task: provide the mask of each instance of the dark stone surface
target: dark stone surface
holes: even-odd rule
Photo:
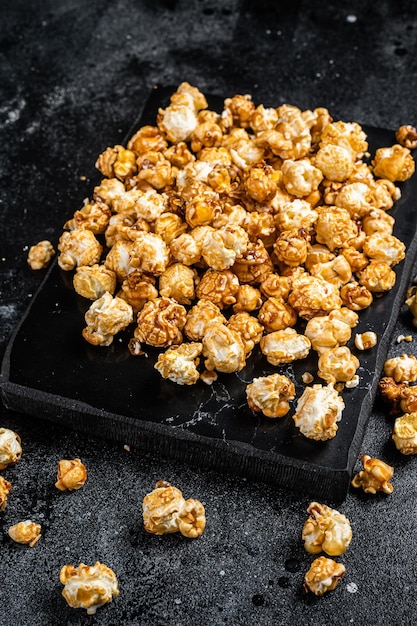
[[[0,624],[30,626],[94,624],[198,625],[299,624],[415,624],[414,590],[417,571],[415,546],[417,465],[414,458],[401,457],[390,444],[391,421],[377,403],[372,414],[362,450],[395,466],[393,495],[370,497],[352,491],[339,509],[351,519],[354,536],[351,546],[341,559],[348,573],[335,592],[318,599],[302,592],[302,579],[312,559],[304,550],[300,537],[309,497],[153,457],[138,450],[81,435],[42,420],[42,415],[31,417],[1,409],[0,424],[20,433],[24,452],[20,464],[1,472],[13,485],[6,510],[0,514]],[[417,6],[413,0],[347,2],[239,0],[142,0],[68,0],[35,2],[16,0],[0,8],[0,212],[0,337],[2,350],[43,277],[26,266],[27,247],[45,237],[56,243],[63,223],[91,192],[95,158],[106,147],[122,140],[154,85],[177,84],[185,79],[205,92],[225,96],[251,92],[255,101],[276,106],[286,101],[304,108],[326,105],[336,118],[395,129],[402,123],[416,124],[415,86],[417,75]],[[186,541],[179,536],[153,537],[142,531],[141,500],[159,478],[168,480],[205,504],[208,523],[204,535],[196,541]],[[93,563],[100,559],[117,572],[121,596],[91,617],[67,607],[60,593],[59,570],[64,563]],[[79,456],[90,472],[84,489],[64,495],[54,488],[58,459]],[[8,526],[27,518],[42,523],[43,537],[33,549],[12,543],[7,536]],[[406,311],[401,312],[389,355],[415,350],[416,335]],[[413,333],[413,344],[396,344],[396,336]],[[33,361],[42,363],[42,354],[33,354]]]

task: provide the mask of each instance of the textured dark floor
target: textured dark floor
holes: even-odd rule
[[[374,407],[362,450],[395,466],[393,495],[370,497],[352,491],[338,508],[351,520],[354,538],[342,560],[348,572],[337,589],[321,599],[304,594],[301,581],[312,559],[304,550],[300,536],[310,498],[306,496],[184,465],[67,430],[50,423],[1,408],[0,425],[16,430],[22,438],[23,460],[1,473],[13,484],[7,508],[0,516],[0,625],[45,626],[86,624],[170,626],[303,624],[332,625],[415,624],[417,493],[417,460],[400,456],[390,442],[391,422],[380,406]],[[347,2],[239,0],[99,0],[15,1],[0,7],[0,336],[2,353],[13,330],[41,282],[41,274],[29,271],[26,261],[27,247],[43,238],[57,242],[63,223],[90,193],[96,156],[106,147],[123,139],[154,85],[177,84],[185,80],[205,91],[224,97],[249,92],[255,101],[276,106],[286,101],[304,108],[326,106],[336,118],[395,129],[403,123],[416,124],[417,36],[417,6],[413,0]],[[180,536],[154,537],[143,532],[141,516],[141,500],[160,477],[182,488],[185,496],[200,498],[207,510],[207,529],[197,541],[184,541]],[[58,572],[65,563],[103,561],[117,572],[121,596],[91,617],[65,606]],[[64,495],[54,488],[57,461],[80,456],[88,469],[88,481],[82,490]],[[42,524],[43,537],[33,549],[12,543],[5,532],[12,523],[29,518]],[[405,311],[401,312],[389,355],[415,350],[416,334]],[[413,333],[413,344],[396,344],[396,336]],[[42,354],[33,354],[33,361],[42,364]]]

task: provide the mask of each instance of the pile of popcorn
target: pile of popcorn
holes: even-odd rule
[[[394,218],[389,212],[402,193],[395,183],[405,181],[414,173],[415,165],[410,149],[417,146],[416,129],[403,125],[397,132],[395,145],[378,149],[369,165],[367,136],[356,122],[334,121],[326,108],[303,111],[287,103],[275,108],[256,105],[248,94],[225,98],[222,112],[210,111],[205,95],[184,81],[171,96],[169,106],[159,109],[155,125],[142,126],[124,146],[107,147],[95,163],[104,178],[66,224],[58,245],[58,266],[72,272],[75,292],[92,302],[85,316],[84,340],[95,346],[110,346],[116,334],[134,324],[129,345],[131,355],[142,355],[147,345],[161,350],[154,366],[161,376],[180,385],[194,385],[199,379],[210,385],[219,374],[241,371],[256,346],[269,364],[279,367],[306,357],[312,349],[318,356],[318,375],[324,382],[306,388],[298,403],[293,420],[305,436],[323,441],[335,436],[344,406],[339,389],[357,385],[359,361],[347,346],[361,310],[370,306],[374,299],[393,287],[397,278],[393,267],[405,258],[405,245],[393,234]],[[294,398],[294,384],[280,373],[254,379],[247,389],[248,406],[271,418],[286,415]],[[48,262],[54,252],[46,241],[30,250],[34,268]],[[375,332],[354,338],[357,349],[369,349],[377,343]]]

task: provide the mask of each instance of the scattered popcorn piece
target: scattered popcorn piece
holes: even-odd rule
[[[55,253],[53,246],[49,240],[43,240],[38,243],[32,246],[29,250],[27,261],[30,266],[32,270],[39,270],[44,268],[48,266],[51,260]]]
[[[405,342],[409,343],[413,341],[413,337],[410,335],[399,335],[396,340],[397,342],[398,343]]]
[[[171,486],[167,481],[158,481],[153,491],[145,496],[142,504],[144,527],[147,532],[158,535],[179,532],[183,535],[189,538],[198,538],[204,531],[206,523],[205,511],[202,503],[197,500],[191,499],[185,500],[181,492],[178,488]]]
[[[4,469],[20,460],[22,453],[21,440],[19,435],[10,429],[6,428],[0,428],[0,470]]]
[[[250,408],[256,412],[261,412],[266,416],[272,418],[282,417],[287,414],[290,408],[289,401],[295,397],[295,388],[293,383],[287,376],[281,375],[276,373],[268,376],[254,378],[252,383],[248,384],[246,388],[247,401]]]
[[[195,342],[190,343],[184,343],[178,346],[171,346],[163,353],[159,355],[154,367],[158,370],[163,378],[167,378],[172,381],[180,385],[191,385],[196,383],[200,376],[197,368],[199,361],[198,357],[201,353],[203,344]]]
[[[410,150],[417,148],[417,132],[416,128],[410,125],[402,125],[397,129],[396,134],[396,139],[400,145]]]
[[[115,335],[133,322],[133,310],[131,306],[120,297],[114,297],[107,291],[102,297],[94,301],[86,313],[85,318],[87,325],[82,332],[83,338],[93,345],[109,346],[113,341]]]
[[[318,596],[320,596],[329,591],[334,590],[342,578],[345,574],[346,570],[344,565],[337,563],[332,559],[322,556],[314,560],[310,568],[305,575],[304,580],[304,588],[307,592],[311,592]]]
[[[364,469],[355,475],[351,482],[352,486],[356,488],[362,488],[365,493],[375,494],[380,491],[389,494],[393,492],[393,487],[389,481],[391,480],[394,472],[394,468],[377,458],[372,458],[368,455],[362,455],[361,459]]]
[[[291,363],[292,361],[305,358],[309,354],[311,343],[309,339],[305,335],[299,334],[294,328],[285,328],[285,329],[272,332],[265,335],[261,338],[260,343],[261,352],[270,364],[278,366],[285,363]]]
[[[340,346],[324,351],[320,356],[318,362],[318,376],[324,379],[327,383],[345,382],[347,383],[353,379],[359,366],[359,359],[351,353],[350,349],[346,346]]]
[[[310,439],[325,441],[334,437],[338,429],[337,422],[340,421],[345,404],[343,400],[331,383],[326,386],[316,384],[311,387],[305,388],[302,395],[299,399],[296,407],[296,411],[293,417],[295,424],[303,435]]]
[[[351,543],[352,535],[351,525],[347,517],[338,511],[318,502],[311,502],[307,509],[309,516],[303,527],[302,533],[302,537],[306,551],[311,554],[317,554],[323,551],[330,556],[339,556],[345,552]]]
[[[11,490],[13,485],[2,476],[0,474],[0,512],[5,510],[5,509],[7,505],[7,500],[8,494]]]
[[[393,441],[398,451],[405,455],[410,455],[417,454],[417,412],[410,413],[407,413],[400,417],[396,418],[394,425],[392,436]]]
[[[87,614],[91,615],[95,614],[97,609],[105,604],[110,602],[119,595],[118,581],[114,571],[105,565],[97,561],[93,566],[89,566],[82,563],[77,567],[70,565],[66,565],[61,568],[60,575],[60,581],[64,586],[62,594],[69,606],[73,608],[81,608],[87,610]]]
[[[399,181],[405,181],[411,177],[415,170],[415,164],[409,149],[398,144],[388,147],[380,148],[376,150],[374,159],[372,162],[374,175],[379,178],[385,178],[392,182]]]
[[[356,348],[362,351],[367,350],[373,347],[377,344],[377,336],[375,332],[371,331],[366,331],[363,333],[359,333],[355,335],[354,343]]]
[[[8,533],[12,540],[18,543],[27,544],[31,547],[33,547],[41,537],[41,525],[33,522],[31,520],[27,520],[18,523],[12,526],[8,529]]]
[[[64,459],[60,460],[58,464],[57,481],[55,485],[60,491],[71,490],[78,490],[84,485],[87,478],[87,471],[85,466],[78,457],[71,460]]]
[[[384,364],[383,372],[385,376],[393,378],[396,382],[413,382],[417,381],[417,357],[411,354],[407,354],[403,353],[402,355],[388,359]]]

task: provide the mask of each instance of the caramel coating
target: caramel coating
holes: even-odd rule
[[[350,325],[343,320],[339,319],[331,315],[325,316],[318,316],[309,320],[305,329],[305,334],[310,340],[314,350],[321,354],[330,349],[345,345],[350,339],[352,330]]]
[[[60,571],[60,581],[64,586],[62,594],[69,606],[73,608],[79,608],[86,609],[88,615],[94,615],[98,608],[111,601],[119,595],[118,581],[114,571],[98,561],[94,565],[89,566],[82,563],[77,567],[70,565],[63,566]]]
[[[338,346],[324,351],[320,356],[318,362],[318,376],[323,379],[328,383],[345,382],[351,381],[355,377],[359,364],[359,359],[351,353],[350,349],[346,346]]]
[[[407,354],[403,353],[402,355],[391,358],[385,361],[383,369],[384,373],[384,376],[391,377],[398,383],[401,382],[413,382],[417,381],[417,358],[412,354]]]
[[[232,328],[219,323],[211,323],[207,329],[205,334],[202,339],[203,348],[202,352],[205,359],[205,366],[208,371],[215,370],[218,372],[230,373],[240,371],[246,365],[246,355],[245,346],[240,333]]]
[[[146,302],[137,317],[137,326],[134,332],[134,337],[139,341],[155,347],[167,347],[173,345],[178,345],[182,343],[182,333],[186,320],[186,309],[172,298],[160,297]]]
[[[374,159],[372,162],[374,175],[379,178],[385,178],[392,182],[399,181],[404,181],[410,178],[413,174],[415,170],[415,163],[409,149],[398,144],[388,147],[380,148],[376,150]]]
[[[8,528],[8,534],[12,540],[18,543],[25,544],[30,545],[28,546],[33,547],[41,537],[41,525],[33,522],[30,520],[26,520],[16,524]]]
[[[288,377],[276,373],[268,376],[254,378],[252,383],[248,384],[246,388],[247,401],[250,408],[256,412],[262,412],[266,417],[273,418],[277,418],[282,417],[287,414],[290,408],[289,401],[295,397],[295,388],[293,383]]]
[[[410,150],[417,148],[417,132],[416,128],[410,125],[402,125],[397,129],[396,134],[396,139],[399,144],[404,147]]]
[[[292,328],[285,328],[285,329],[272,332],[265,335],[261,338],[260,343],[261,352],[266,358],[269,363],[277,366],[297,360],[305,358],[308,354],[310,350],[311,344],[310,340],[304,335],[298,333]]]
[[[396,275],[388,263],[384,261],[372,261],[361,271],[357,272],[357,276],[359,284],[365,287],[370,293],[382,293],[391,289],[392,289],[396,281]]]
[[[22,453],[22,449],[20,436],[15,432],[7,428],[0,428],[0,471],[14,464],[20,460]]]
[[[271,296],[262,305],[258,314],[258,319],[268,333],[284,329],[289,327],[293,327],[297,321],[297,315],[294,309],[282,299]]]
[[[200,299],[208,299],[222,309],[230,306],[236,303],[236,297],[239,287],[239,280],[235,273],[230,270],[223,270],[219,271],[210,269],[203,274],[199,283],[196,288],[196,296]]]
[[[392,436],[392,439],[398,451],[405,455],[410,455],[417,454],[417,412],[410,413],[407,413],[400,417],[396,418],[394,425]]]
[[[393,485],[389,482],[392,478],[394,472],[394,468],[379,459],[370,457],[369,455],[363,454],[361,458],[363,469],[354,476],[351,482],[352,486],[356,488],[362,488],[365,493],[375,494],[378,492],[382,492],[387,494],[391,494],[393,490]]]
[[[32,270],[38,270],[43,269],[48,266],[55,253],[54,247],[49,240],[43,240],[30,247],[28,254],[27,261]]]
[[[345,404],[343,400],[331,383],[326,386],[316,384],[311,387],[306,387],[302,395],[297,402],[296,411],[293,417],[295,423],[303,435],[310,439],[325,441],[334,437],[338,429],[337,422],[340,421]]]
[[[87,229],[78,229],[68,232],[64,232],[59,239],[58,248],[60,254],[58,257],[58,263],[62,270],[72,270],[78,266],[93,265],[100,261],[102,250],[102,246],[96,238],[93,232]]]
[[[334,590],[339,583],[342,577],[345,575],[346,569],[344,565],[337,563],[332,559],[322,556],[314,560],[310,568],[306,573],[304,579],[304,588],[307,592],[311,592],[318,596],[322,596],[326,592]]]
[[[185,500],[180,490],[169,483],[165,481],[157,481],[155,489],[144,497],[142,505],[144,527],[147,532],[153,534],[160,535],[179,532],[184,536],[190,538],[198,538],[204,531],[206,523],[206,519],[204,507],[200,501],[193,499]]]
[[[4,511],[7,505],[7,500],[8,494],[11,490],[13,485],[2,476],[0,474],[0,512]]]
[[[298,314],[301,317],[307,320],[318,315],[322,315],[340,307],[342,303],[337,286],[327,281],[320,277],[315,277],[308,275],[293,280],[292,290],[288,298],[288,302]]]
[[[317,554],[323,551],[330,556],[340,556],[345,552],[351,543],[352,535],[351,525],[347,517],[336,510],[324,504],[316,502],[311,502],[307,509],[309,517],[304,524],[302,532],[302,538],[306,551],[311,554]]]
[[[187,337],[193,341],[200,341],[204,336],[210,324],[215,323],[225,324],[226,320],[218,306],[209,300],[202,298],[188,311],[184,328],[184,332]]]
[[[195,297],[195,281],[197,277],[197,272],[186,265],[179,263],[175,263],[167,267],[160,276],[159,281],[159,292],[160,296],[174,299],[179,303],[185,305],[191,304]]]
[[[95,264],[92,266],[78,266],[73,278],[74,291],[83,297],[92,300],[96,300],[100,298],[107,292],[113,294],[116,288],[116,273],[103,265]]]
[[[69,490],[71,491],[80,489],[85,484],[87,477],[87,470],[85,466],[78,457],[70,460],[66,459],[60,460],[58,464],[57,479],[55,487],[61,491]]]
[[[100,346],[109,346],[113,341],[116,334],[123,330],[133,322],[133,310],[131,306],[121,298],[112,296],[108,291],[103,296],[93,302],[85,315],[85,320],[87,325],[82,332],[84,339],[93,345]]]
[[[227,325],[230,329],[234,330],[239,333],[244,344],[245,352],[247,357],[250,355],[256,344],[258,344],[263,334],[264,328],[257,318],[251,315],[247,312],[244,311],[233,314],[228,320]]]

